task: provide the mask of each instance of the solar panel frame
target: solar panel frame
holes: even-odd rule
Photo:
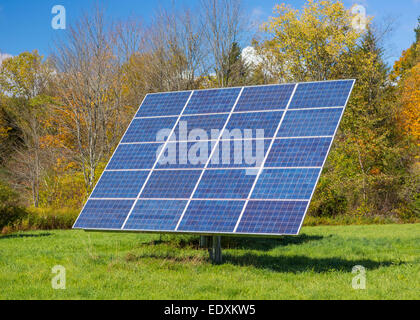
[[[117,229],[115,228],[90,228],[80,227],[80,229],[89,230],[138,232],[161,233],[159,232],[180,233],[205,234],[212,235],[235,235],[262,236],[271,236],[269,237],[291,234],[289,233],[279,233],[279,234],[267,232],[261,232],[253,234],[248,232],[237,232],[237,227],[240,223],[240,219],[238,219],[234,232],[218,232],[206,231],[204,232],[191,230],[185,231],[177,229],[182,220],[182,216],[180,219],[175,230],[160,230],[134,229],[136,230],[123,229],[133,209],[140,198],[138,196],[134,202],[132,208],[126,218],[122,227]],[[333,134],[327,151],[325,156],[315,184],[312,191],[310,199],[309,199],[298,230],[295,234],[299,233],[310,203],[317,185],[324,166],[332,145],[334,138],[336,134],[355,83],[355,79],[351,80],[343,80],[323,81],[323,82],[346,81],[352,81],[351,87],[347,95],[345,104],[342,106],[331,106],[325,107],[325,109],[337,107],[342,107],[343,109],[340,118]],[[237,88],[241,88],[235,104],[231,110],[228,118],[223,129],[226,127],[232,113],[262,112],[275,111],[280,111],[278,110],[274,110],[242,111],[234,112],[234,109],[243,90],[249,87],[235,87]],[[174,126],[172,131],[174,130],[178,123],[189,102],[195,91],[177,91],[180,92],[188,92],[190,95]],[[229,199],[193,199],[194,190],[189,199],[174,199],[177,200],[184,200],[221,201],[226,201]],[[143,100],[138,110],[126,130],[120,142],[121,143],[124,136],[134,119],[139,118],[137,115],[144,101],[148,95],[146,95]],[[249,197],[245,201],[284,201],[282,199],[251,199]],[[204,168],[198,181],[195,189],[197,188],[202,176],[204,175],[205,170],[215,170],[226,169],[224,168]],[[301,108],[294,107],[293,111],[301,110],[324,109],[324,107],[313,107],[315,108],[305,107]],[[289,99],[288,106],[290,106],[295,92],[298,87],[299,83],[295,83],[293,93]],[[287,138],[289,137],[276,137],[278,131],[277,129],[272,142],[273,144],[275,140]],[[112,159],[117,149],[116,147],[104,171],[107,170],[108,166]],[[147,169],[150,170],[150,174],[155,170],[159,170],[161,169],[155,168],[156,162],[152,169]],[[265,169],[270,169],[271,167],[260,166],[260,172]],[[162,116],[150,116],[152,118],[167,117],[170,115],[164,115]],[[73,227],[74,228],[81,215],[79,215],[74,224]],[[231,199],[234,201],[244,201],[243,199]],[[287,112],[287,109],[284,110],[283,119]],[[240,168],[225,168],[231,170],[235,170]],[[82,209],[82,213],[87,204],[87,201]],[[192,113],[187,116],[196,115],[202,115]],[[146,186],[147,180],[145,181],[142,189]],[[317,82],[307,82],[304,84],[313,83],[319,83]],[[265,156],[268,157],[270,152],[267,152]],[[221,114],[224,112],[217,112],[214,114]],[[145,116],[140,118],[149,118],[149,116]],[[165,144],[170,140],[168,139],[163,143]],[[278,129],[281,127],[281,123],[279,123]],[[96,184],[92,191],[92,194],[96,187]],[[206,89],[209,90],[220,90],[218,89]],[[254,180],[257,184],[258,178]],[[213,113],[203,113],[209,115]],[[260,86],[250,86],[253,87],[262,87]],[[184,211],[188,208],[187,204]],[[127,197],[123,200],[129,200]],[[246,205],[244,205],[244,210],[246,209]],[[186,169],[178,169],[182,171]],[[163,199],[166,200],[173,200],[171,199]],[[139,195],[142,194],[140,190]],[[141,170],[147,170],[145,169],[138,169]]]

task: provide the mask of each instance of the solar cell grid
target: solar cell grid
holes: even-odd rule
[[[220,131],[223,127],[228,117],[228,114],[217,114],[215,115],[184,116],[181,116],[179,122],[176,127],[173,134],[175,135],[171,138],[175,138],[179,141],[202,140],[206,140],[217,139]],[[212,130],[215,132],[212,135]]]
[[[103,200],[89,199],[86,204],[76,222],[73,228],[98,229],[119,229],[123,226],[124,221],[130,210],[134,200]]]
[[[246,199],[249,192],[255,179],[255,175],[248,175],[245,169],[238,169],[236,170],[206,170],[194,194],[194,198],[205,199],[205,198],[228,199]]]
[[[199,178],[201,171],[199,170],[165,170],[161,171],[154,171],[147,182],[143,191],[140,196],[142,198],[188,198],[190,197],[195,185]]]
[[[184,216],[178,229],[180,231],[207,232],[233,232],[237,220],[244,204],[244,201],[202,200],[192,200]]]
[[[172,169],[195,168],[204,168],[205,164],[207,161],[209,154],[213,147],[216,143],[216,141],[197,141],[193,142],[168,142],[165,148],[165,150],[160,156],[155,169]]]
[[[158,133],[165,128],[170,130],[174,127],[177,117],[165,117],[163,118],[152,118],[134,119],[123,138],[121,143],[144,142],[149,142],[166,141],[168,137]]]
[[[275,130],[283,114],[282,110],[275,112],[263,112],[241,113],[232,114],[232,115],[227,125],[225,130],[232,132],[235,130],[240,132],[243,138],[270,138],[274,136]],[[229,140],[230,136],[226,133],[222,136],[222,140]],[[257,130],[258,130],[264,134],[257,137]]]
[[[295,86],[296,85],[290,84],[285,84],[283,85],[274,85],[254,87],[246,87],[243,92],[241,96],[235,109],[235,111],[245,111],[268,110],[274,110],[285,109]]]
[[[198,91],[194,91],[186,109],[185,108],[184,114],[193,114],[216,113],[231,112],[234,104],[241,90],[240,88],[228,88],[230,89],[208,90]]]
[[[292,235],[297,234],[300,226],[300,223],[304,215],[308,202],[296,201],[249,201],[239,225],[236,231],[237,233],[266,234],[287,234]]]
[[[76,222],[74,228],[86,229],[208,233],[219,234],[248,234],[277,235],[298,233],[331,144],[355,80],[333,81],[248,87],[164,93],[147,95],[107,166]],[[193,137],[188,134],[193,128],[205,133],[205,141],[184,141]],[[174,133],[169,141],[156,142],[157,134],[162,129]],[[254,139],[257,129],[264,129],[264,139]],[[229,135],[223,135],[218,142],[220,130],[225,127]],[[182,138],[179,133],[186,123],[188,129]],[[245,129],[252,129],[252,139],[244,134]],[[214,147],[212,159],[207,160]]]
[[[188,201],[183,200],[138,200],[124,228],[128,230],[174,230],[177,223],[187,202]]]
[[[261,174],[252,194],[252,198],[257,199],[304,199],[309,200],[311,195],[320,171],[320,169],[264,169]]]
[[[330,145],[331,139],[333,138],[302,138],[300,139],[278,139],[274,142],[267,159],[265,166],[270,167],[318,167],[322,166]]]
[[[286,114],[283,122],[277,135],[277,137],[293,137],[316,136],[332,136],[334,133],[341,116],[343,108],[331,108],[333,109],[303,110],[294,110],[296,111],[289,110]]]
[[[91,198],[136,198],[147,176],[149,171],[105,171],[102,175],[95,188],[91,195]]]
[[[299,108],[333,107],[344,107],[353,84],[353,80],[348,80],[344,81],[319,82],[313,83],[301,83],[299,84],[289,107],[290,109]]]
[[[145,144],[120,144],[117,148],[107,167],[108,170],[115,169],[151,169],[156,161],[156,152],[160,146],[164,144],[156,143],[147,143]]]
[[[166,116],[173,115],[178,116],[182,110],[190,95],[192,91],[187,91],[183,92],[175,92],[155,94],[150,94],[146,96],[141,106],[136,115],[136,117]]]
[[[247,140],[222,140],[217,143],[215,151],[210,160],[208,167],[211,168],[248,168],[259,167],[268,149],[271,140],[267,139],[258,140],[254,139]]]

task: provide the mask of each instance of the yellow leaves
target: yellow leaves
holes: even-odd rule
[[[78,167],[78,165],[74,162],[64,157],[58,157],[56,160],[56,162],[54,168],[56,172],[62,173],[66,172],[70,170],[77,169]]]
[[[5,139],[8,137],[8,134],[11,129],[12,131],[12,128],[10,127],[5,126],[1,126],[0,129],[0,140]]]
[[[352,16],[349,11],[345,9],[342,2],[328,0],[308,0],[301,11],[293,9],[288,5],[283,4],[275,6],[274,11],[275,16],[270,18],[269,22],[263,25],[263,29],[274,37],[266,42],[261,46],[272,53],[272,54],[285,69],[285,74],[292,74],[300,73],[301,80],[320,80],[328,78],[334,66],[340,63],[341,56],[355,46],[361,34],[351,27]]]
[[[14,57],[5,60],[1,66],[0,73],[0,83],[4,91],[10,92],[13,96],[23,96],[27,98],[32,98],[37,94],[34,92],[34,88],[40,81],[41,75],[47,74],[49,69],[49,65],[41,60],[44,58],[35,50],[32,52],[24,52]]]
[[[402,55],[399,60],[396,61],[394,65],[393,71],[391,75],[391,79],[393,80],[397,80],[399,78],[404,77],[406,73],[410,71],[410,70],[416,63],[420,62],[420,41],[419,43],[415,43],[408,49],[404,51],[403,51]]]
[[[409,71],[407,75],[402,82],[401,91],[401,95],[402,109],[400,115],[400,120],[404,131],[411,135],[420,143],[420,62]]]

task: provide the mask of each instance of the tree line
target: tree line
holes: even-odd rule
[[[147,24],[135,16],[122,22],[110,19],[103,8],[97,7],[88,15],[83,15],[65,31],[65,37],[55,43],[54,53],[45,58],[36,51],[23,53],[4,60],[0,67],[0,193],[4,193],[3,202],[28,206],[60,208],[80,208],[89,194],[145,94],[153,92],[306,81],[353,78],[357,81],[309,212],[316,216],[357,215],[385,215],[401,219],[419,217],[420,199],[419,192],[420,20],[413,44],[390,69],[385,63],[381,30],[375,27],[374,18],[369,20],[365,31],[352,28],[353,16],[339,0],[308,0],[299,11],[285,5],[275,6],[272,17],[255,32],[240,0],[202,0],[194,7],[181,9],[173,7],[158,9]]]

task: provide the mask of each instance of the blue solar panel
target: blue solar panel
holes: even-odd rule
[[[256,176],[247,174],[246,170],[240,169],[235,170],[206,170],[202,177],[193,198],[208,199],[214,198],[219,199],[246,199],[250,191]]]
[[[278,139],[274,142],[266,161],[265,166],[268,167],[317,167],[322,166],[330,145],[331,138],[304,138],[300,139]]]
[[[261,174],[255,187],[252,194],[252,198],[257,199],[305,199],[309,200],[319,174],[320,169],[264,169]]]
[[[136,198],[142,186],[145,181],[149,171],[105,171],[98,182],[94,190],[91,195],[91,198]]]
[[[244,89],[242,94],[234,111],[247,111],[268,110],[272,110],[285,109],[295,86],[296,85],[290,84],[285,84],[283,85],[271,85],[267,86],[247,87]]]
[[[227,89],[211,90],[195,91],[193,94],[183,114],[196,114],[213,113],[217,113],[230,112],[232,109],[241,89],[239,88],[231,88]]]
[[[195,142],[168,142],[166,145],[165,150],[160,156],[156,166],[157,169],[170,169],[197,168],[204,168],[213,147],[217,142],[215,141],[197,141]]]
[[[154,171],[150,177],[140,197],[143,198],[189,198],[195,185],[198,180],[202,170],[163,170],[161,171]]]
[[[147,95],[139,110],[136,115],[136,117],[162,116],[175,115],[179,115],[186,103],[192,91],[187,91],[185,92],[175,92],[167,93],[151,94]]]
[[[152,118],[134,119],[127,131],[122,140],[123,143],[140,142],[150,142],[163,141],[167,140],[169,134],[166,135],[167,136],[161,134],[166,131],[170,132],[176,123],[177,117],[167,117],[163,118]]]
[[[353,80],[334,81],[190,91],[147,95],[103,173],[74,226],[83,229],[208,233],[215,234],[257,234],[268,235],[297,234],[300,228],[353,85]]]
[[[299,83],[289,107],[290,109],[297,108],[333,107],[344,107],[354,82],[353,80],[346,80],[342,81],[321,82],[311,83]]]
[[[120,229],[134,202],[134,200],[101,200],[89,199],[86,204],[76,222],[73,228],[94,229]]]
[[[109,163],[106,169],[148,169],[152,168],[156,160],[157,155],[156,153],[158,149],[162,144],[156,143],[149,143],[145,144],[120,144],[117,149],[115,153]]]
[[[305,213],[308,202],[292,201],[249,201],[238,227],[236,231],[238,233],[265,234],[282,234],[295,235],[298,233],[300,225]]]
[[[211,200],[192,200],[189,205],[181,222],[178,230],[182,231],[205,232],[217,232],[221,233],[226,232],[233,232],[236,223],[244,205],[244,201],[223,201],[219,200],[215,201]]]
[[[217,139],[220,134],[220,132],[227,120],[229,114],[217,114],[215,115],[185,116],[179,117],[181,118],[175,129],[173,138],[175,138],[179,141],[194,140],[206,140]],[[212,135],[212,129],[214,132]]]
[[[230,139],[228,133],[234,133],[239,132],[241,134],[241,138],[270,138],[274,136],[276,128],[282,117],[283,113],[281,110],[277,112],[267,112],[237,113],[232,115],[227,125],[223,135],[221,139]],[[264,134],[257,137],[257,129]]]
[[[343,108],[333,108],[331,109],[302,110],[288,111],[286,114],[283,122],[277,135],[277,137],[292,137],[315,136],[329,136],[333,135],[337,127]]]
[[[152,230],[156,231],[169,230],[174,230],[179,219],[187,203],[187,200],[147,200],[140,199],[137,202],[128,220],[124,227],[127,230]]]
[[[260,166],[269,147],[271,140],[266,139],[262,140],[223,140],[218,143],[208,165],[209,168],[245,168],[258,167]]]

